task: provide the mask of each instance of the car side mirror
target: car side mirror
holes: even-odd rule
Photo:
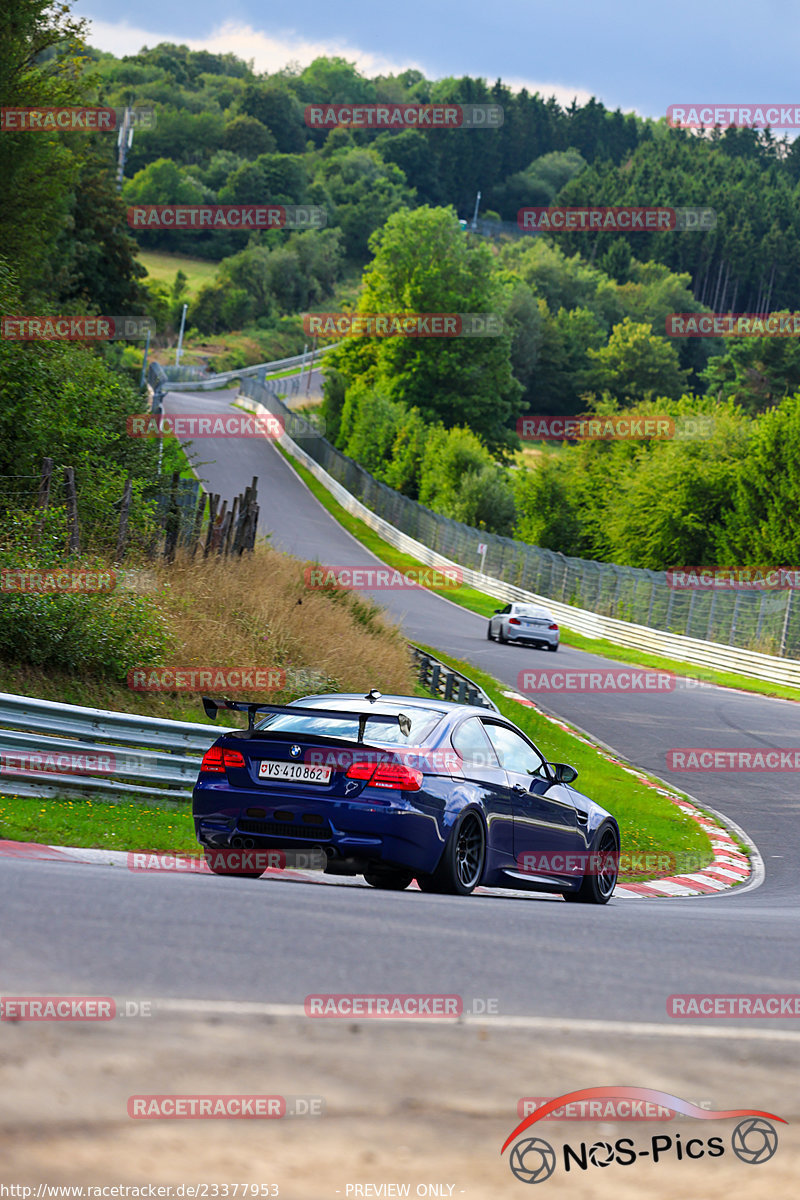
[[[558,763],[549,764],[553,773],[557,783],[566,784],[571,784],[578,776],[578,771],[570,765]]]
[[[494,614],[492,615],[497,615],[502,613],[503,610],[501,610],[497,609],[499,610],[494,610]]]

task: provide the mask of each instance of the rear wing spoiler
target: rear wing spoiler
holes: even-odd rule
[[[208,719],[215,720],[219,711],[232,710],[248,712],[248,729],[253,731],[256,712],[270,715],[283,714],[294,716],[305,714],[336,719],[347,718],[358,721],[358,743],[363,742],[367,722],[371,721],[389,725],[398,725],[402,733],[407,737],[411,728],[411,722],[408,716],[402,713],[392,714],[364,712],[340,709],[330,709],[305,705],[276,705],[265,703],[253,703],[223,699],[221,702],[205,696],[201,699]]]

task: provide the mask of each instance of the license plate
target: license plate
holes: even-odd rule
[[[259,763],[258,774],[259,778],[318,784],[326,784],[331,780],[332,766],[320,766],[290,762],[282,762],[266,760]]]

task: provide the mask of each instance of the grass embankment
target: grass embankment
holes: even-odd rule
[[[280,668],[286,672],[286,687],[268,694],[242,691],[236,698],[286,703],[300,695],[326,691],[366,691],[373,686],[386,693],[415,691],[415,672],[403,637],[376,605],[354,593],[307,590],[302,562],[260,544],[255,553],[236,559],[213,558],[149,564],[141,573],[150,624],[168,635],[167,650],[152,661],[138,657],[136,644],[127,646],[123,672],[87,673],[64,664],[0,661],[0,691],[57,701],[163,718],[206,722],[199,694],[130,690],[126,681],[127,671],[139,667]],[[154,804],[110,804],[99,801],[49,801],[4,796],[0,765],[0,838],[72,845],[129,848],[196,849],[189,815]],[[104,617],[113,631],[115,595],[92,597],[92,605],[105,606]],[[245,724],[245,717],[231,714],[225,724]]]
[[[754,679],[731,672],[723,672],[621,646],[607,640],[589,638],[561,624],[561,644],[621,662],[666,671],[703,682],[796,701],[800,700],[800,690],[773,682]],[[345,510],[307,468],[276,442],[277,448],[297,472],[318,500],[333,517],[368,549],[388,565],[404,571],[425,566],[419,560],[393,547],[361,520]],[[487,618],[502,606],[503,602],[465,585],[441,592],[447,599],[474,613]]]

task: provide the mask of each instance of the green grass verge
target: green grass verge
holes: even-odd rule
[[[722,672],[620,646],[604,639],[591,639],[561,624],[561,640],[563,644],[617,661],[669,672],[719,686],[734,688],[757,694],[800,701],[800,690],[773,682],[757,680],[731,672]],[[362,521],[345,510],[307,468],[276,442],[277,448],[291,464],[318,500],[335,519],[368,549],[388,565],[404,571],[423,567],[419,560],[393,547]],[[503,602],[465,585],[460,587],[443,589],[441,593],[449,600],[483,617],[489,617]]]
[[[158,282],[171,286],[174,282],[176,274],[180,269],[187,277],[187,291],[183,294],[187,300],[195,295],[203,284],[213,281],[217,273],[219,263],[214,261],[169,253],[153,251],[140,251],[138,258],[147,271],[150,278]]]
[[[95,800],[57,800],[0,795],[0,839],[76,847],[127,850],[159,850],[197,855],[200,851],[196,839],[189,805],[182,809]]]
[[[423,647],[448,666],[468,676],[488,694],[503,715],[510,719],[530,737],[550,762],[566,762],[578,770],[577,788],[613,814],[620,826],[622,852],[639,854],[672,854],[685,852],[697,857],[697,869],[712,862],[713,854],[709,838],[693,819],[687,816],[672,802],[625,771],[622,766],[610,762],[593,746],[589,746],[561,729],[536,710],[505,697],[503,693],[508,687],[469,663],[457,660],[432,647]],[[626,874],[628,881],[651,879],[652,874]]]

